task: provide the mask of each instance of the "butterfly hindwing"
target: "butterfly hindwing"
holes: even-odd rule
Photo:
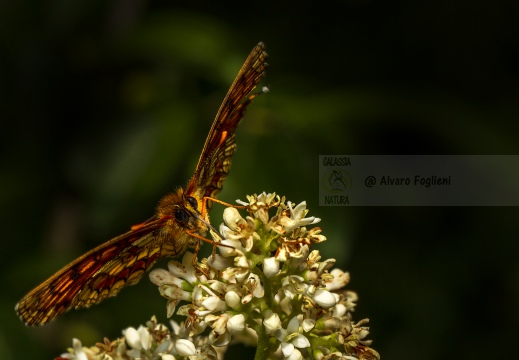
[[[114,296],[125,286],[136,283],[142,276],[147,269],[161,257],[178,255],[161,245],[166,239],[160,236],[160,230],[168,219],[160,219],[151,222],[136,230],[125,233],[93,249],[65,267],[39,286],[26,295],[16,306],[16,310],[23,321],[29,325],[37,324],[42,325],[72,308],[88,307],[101,301],[107,297]]]

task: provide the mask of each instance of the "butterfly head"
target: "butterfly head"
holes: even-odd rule
[[[201,214],[200,214],[198,202],[196,198],[192,196],[186,196],[183,192],[182,200],[179,204],[175,205],[174,208],[173,215],[178,224],[186,228],[192,228],[192,227]]]
[[[195,194],[189,195],[182,189],[178,189],[178,190],[165,196],[159,203],[157,210],[158,217],[169,217],[173,223],[182,228],[188,230],[193,230],[198,229],[205,231],[207,228],[204,223],[199,219],[205,219],[201,212],[202,198]]]

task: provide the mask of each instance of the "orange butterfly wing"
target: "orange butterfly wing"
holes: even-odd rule
[[[264,44],[260,42],[251,52],[235,79],[222,103],[216,116],[206,141],[195,172],[186,189],[186,194],[191,195],[198,189],[205,189],[200,197],[210,197],[215,198],[222,188],[225,179],[230,170],[231,158],[236,148],[234,132],[244,115],[247,107],[255,97],[262,93],[250,94],[254,90],[265,74],[267,55]],[[209,202],[206,209],[210,210]]]
[[[28,325],[43,325],[73,307],[77,309],[97,303],[110,296],[115,296],[124,286],[136,283],[149,268],[161,257],[179,255],[175,250],[165,246],[165,240],[160,231],[168,219],[159,219],[148,223],[135,231],[130,231],[111,240],[95,248],[74,261],[55,274],[39,286],[27,294],[16,306],[16,310],[21,319]]]
[[[69,264],[24,296],[15,309],[21,319],[27,325],[43,325],[72,308],[78,309],[96,304],[108,297],[116,295],[123,287],[137,283],[146,271],[160,258],[177,256],[183,252],[190,243],[191,236],[206,229],[187,229],[193,224],[181,224],[175,220],[175,210],[185,206],[186,197],[193,195],[199,198],[217,195],[230,168],[230,160],[236,147],[234,132],[244,114],[246,107],[257,94],[249,95],[264,75],[266,55],[263,43],[259,43],[253,50],[242,67],[226,96],[213,123],[194,174],[185,191],[181,189],[163,198],[160,203],[155,217],[125,233],[95,248]]]

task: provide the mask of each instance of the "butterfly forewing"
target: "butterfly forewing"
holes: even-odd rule
[[[231,86],[219,109],[206,141],[195,172],[187,188],[187,194],[191,194],[197,189],[205,189],[203,196],[215,198],[222,188],[225,179],[230,170],[231,158],[236,148],[234,132],[243,116],[248,105],[258,94],[251,94],[265,74],[267,54],[263,43],[259,43],[251,52]]]
[[[22,321],[29,325],[43,325],[72,308],[83,308],[96,304],[108,297],[116,295],[123,287],[137,283],[146,271],[160,258],[178,256],[205,234],[207,227],[200,218],[208,219],[207,214],[200,214],[200,209],[192,207],[205,197],[215,197],[221,189],[225,178],[229,172],[231,159],[236,147],[234,132],[244,114],[245,109],[257,94],[250,94],[264,75],[267,55],[263,43],[259,43],[251,52],[230,88],[217,114],[210,131],[194,174],[185,190],[181,189],[164,197],[158,205],[156,215],[145,223],[132,227],[132,230],[109,241],[88,252],[68,265],[23,297],[15,308]],[[195,212],[200,216],[192,216]]]

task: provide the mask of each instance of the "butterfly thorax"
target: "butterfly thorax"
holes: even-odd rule
[[[164,231],[170,235],[172,244],[178,253],[182,253],[188,247],[195,247],[199,240],[188,233],[195,234],[203,237],[207,233],[208,214],[201,215],[202,202],[202,198],[195,193],[188,196],[181,187],[175,191],[163,197],[160,201],[157,207],[157,218],[161,218],[166,217],[168,220],[162,231]]]

